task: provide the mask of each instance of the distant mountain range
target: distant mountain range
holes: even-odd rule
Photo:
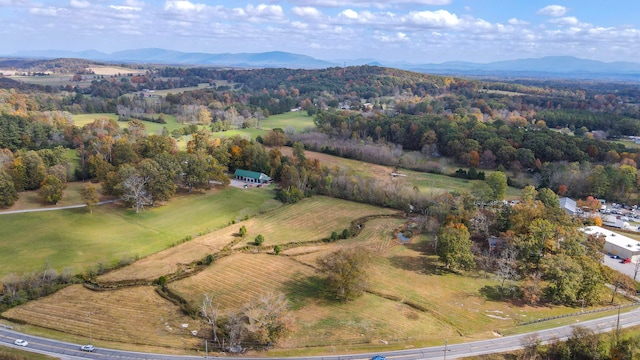
[[[488,77],[494,76],[501,77],[557,77],[580,78],[611,78],[640,80],[640,63],[624,62],[613,62],[609,63],[566,56],[555,56],[484,63],[460,62],[448,62],[437,64],[415,64],[404,62],[388,62],[372,59],[325,61],[304,55],[285,52],[244,53],[232,54],[189,53],[155,48],[147,48],[115,52],[110,54],[92,50],[78,52],[54,50],[46,51],[24,51],[8,55],[12,57],[31,58],[78,58],[106,62],[129,62],[177,65],[200,65],[232,67],[265,68],[269,67],[286,68],[306,68],[313,69],[349,65],[363,65],[384,66],[426,73]]]

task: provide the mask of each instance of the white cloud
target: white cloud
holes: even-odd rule
[[[566,7],[559,5],[549,5],[537,11],[537,14],[555,17],[559,17],[563,16],[567,13],[568,9]]]
[[[270,21],[275,22],[283,22],[287,20],[285,15],[281,6],[277,5],[269,5],[261,4],[256,6],[248,5],[244,8],[237,8],[231,9],[231,13],[236,19],[249,21],[252,22],[266,22]]]
[[[354,20],[358,18],[358,13],[355,11],[351,9],[345,9],[347,10],[343,10],[339,15],[340,16],[349,19]]]
[[[400,32],[396,33],[392,35],[376,34],[375,33],[374,38],[382,42],[387,43],[405,42],[409,42],[411,40],[407,35],[407,34]]]
[[[580,25],[580,24],[579,20],[575,17],[560,17],[562,18],[557,18],[549,20],[550,23],[559,24],[557,25],[575,26]]]
[[[435,11],[412,11],[404,18],[407,22],[422,26],[433,27],[454,27],[460,24],[460,21],[456,15],[449,12],[445,10],[439,10]]]
[[[303,6],[334,7],[368,7],[385,8],[394,7],[405,5],[417,5],[438,6],[451,4],[453,0],[397,0],[393,1],[381,0],[374,1],[366,0],[291,0],[291,2]]]
[[[191,12],[199,12],[207,8],[205,4],[195,4],[187,0],[170,0],[165,2],[164,10],[168,11]]]
[[[512,18],[508,20],[507,23],[511,25],[528,25],[529,23],[529,22],[517,19],[518,18]]]
[[[70,2],[70,6],[74,8],[87,8],[91,5],[90,4],[88,1],[84,0],[71,0]]]
[[[138,11],[136,12],[142,11],[142,8],[138,7],[129,6],[119,5],[109,5],[109,7],[116,10],[125,12],[128,11]]]
[[[322,16],[322,13],[317,9],[313,7],[293,7],[290,12],[299,17],[314,18],[318,18]]]
[[[35,15],[48,16],[52,17],[56,17],[60,15],[66,10],[62,8],[47,7],[49,8],[40,8],[34,7],[36,8],[31,8],[30,7],[29,12]]]

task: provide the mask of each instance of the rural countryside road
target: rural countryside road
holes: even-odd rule
[[[43,353],[63,359],[156,359],[160,360],[195,359],[202,359],[206,356],[177,356],[123,351],[99,348],[93,353],[86,353],[79,350],[80,345],[23,334],[9,329],[0,328],[0,345],[4,346],[15,347],[14,341],[19,338],[27,340],[29,344],[26,350]],[[481,341],[426,348],[384,352],[379,354],[395,360],[444,359],[455,359],[463,357],[510,351],[521,348],[522,338],[530,334],[522,334]],[[617,315],[581,322],[574,324],[535,332],[539,340],[544,342],[556,339],[565,339],[570,335],[574,326],[578,325],[589,328],[597,332],[605,332],[614,330],[617,325]],[[378,353],[341,355],[288,358],[294,360],[346,360],[369,359]],[[621,328],[640,325],[640,309],[636,309],[620,315],[619,322]],[[268,359],[266,358],[253,358],[242,357],[243,360]],[[210,357],[212,359],[229,359],[229,357]]]

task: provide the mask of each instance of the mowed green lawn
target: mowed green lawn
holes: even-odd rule
[[[80,272],[99,263],[107,264],[133,256],[144,256],[157,252],[182,239],[211,231],[247,215],[252,215],[281,205],[273,197],[273,193],[265,188],[243,189],[228,188],[221,190],[214,190],[204,194],[180,195],[165,206],[147,209],[138,214],[134,211],[117,206],[98,206],[91,215],[85,208],[18,214],[0,214],[0,278],[9,273],[24,273],[43,269],[48,265],[60,271],[70,266],[75,272]]]
[[[276,128],[284,129],[291,126],[296,132],[300,132],[308,127],[315,128],[314,120],[313,122],[314,117],[308,115],[306,111],[295,111],[293,112],[289,112],[277,115],[273,115],[264,120],[260,121],[260,127],[266,130],[270,130]]]

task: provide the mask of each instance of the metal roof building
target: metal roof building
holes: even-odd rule
[[[596,234],[600,234],[605,237],[604,251],[612,255],[618,255],[621,259],[629,258],[633,262],[640,260],[640,242],[618,233],[596,226],[591,226],[581,229],[587,234],[591,235]]]
[[[264,184],[269,182],[273,179],[263,173],[259,172],[250,171],[246,170],[236,169],[234,173],[234,177],[239,180],[247,182]]]

